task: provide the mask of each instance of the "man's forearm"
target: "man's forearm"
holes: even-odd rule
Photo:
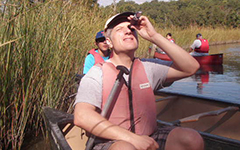
[[[129,131],[125,129],[113,124],[100,115],[99,113],[91,109],[88,109],[90,104],[78,104],[75,106],[74,119],[74,124],[84,129],[94,135],[103,138],[113,140],[126,140],[132,133]]]

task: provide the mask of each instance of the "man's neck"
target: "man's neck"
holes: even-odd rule
[[[126,67],[129,68],[131,67],[133,59],[134,59],[134,56],[130,56],[126,54],[122,54],[118,55],[115,54],[111,59],[110,57],[110,61],[116,66],[121,65]]]

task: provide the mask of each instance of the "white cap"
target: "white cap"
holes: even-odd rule
[[[130,21],[126,18],[130,16],[130,15],[134,15],[134,13],[132,12],[122,12],[124,13],[120,13],[113,16],[107,20],[104,27],[104,31],[106,31],[109,27],[113,27],[120,23],[126,21]]]

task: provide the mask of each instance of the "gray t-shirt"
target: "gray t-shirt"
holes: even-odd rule
[[[89,71],[81,80],[76,98],[75,104],[81,102],[85,102],[93,105],[101,109],[102,97],[102,70],[101,68],[97,66],[93,66]],[[142,59],[142,62],[150,84],[153,89],[156,90],[163,88],[165,83],[165,79],[166,79],[169,67],[172,63],[171,61],[164,61],[157,59]],[[124,77],[126,81],[128,80],[128,76],[124,74]]]
[[[196,39],[190,47],[194,50],[195,48],[199,48],[202,44],[200,40],[198,39]]]

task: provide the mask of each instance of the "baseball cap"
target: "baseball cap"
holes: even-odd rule
[[[102,38],[105,38],[103,29],[102,31],[99,31],[96,35],[95,40]]]
[[[128,16],[133,15],[135,14],[132,12],[122,12],[124,13],[120,13],[113,16],[107,20],[105,24],[104,31],[105,31],[110,28],[112,28],[120,23],[125,21],[129,21],[127,18]]]
[[[201,36],[202,36],[199,32],[196,36],[197,38]]]

